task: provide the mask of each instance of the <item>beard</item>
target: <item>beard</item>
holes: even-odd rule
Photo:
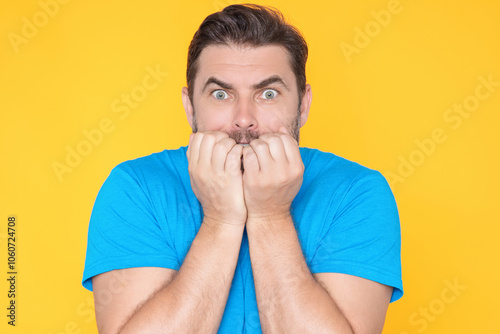
[[[226,133],[233,139],[238,143],[250,143],[253,139],[258,139],[260,135],[265,134],[252,130],[247,129],[243,130],[234,130]],[[292,121],[285,125],[285,127],[290,135],[299,143],[300,135],[300,103],[295,117]],[[193,107],[193,124],[192,129],[193,133],[199,132],[195,109]]]

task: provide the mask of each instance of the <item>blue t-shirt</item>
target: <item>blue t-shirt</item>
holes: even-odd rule
[[[401,298],[403,292],[402,288],[400,252],[401,246],[399,217],[394,197],[386,180],[380,173],[332,154],[309,148],[299,148],[305,168],[302,185],[292,204],[291,212],[306,261],[312,273],[331,272],[354,275],[394,287],[391,302]],[[175,150],[167,150],[123,163],[114,168],[100,190],[95,202],[89,225],[87,253],[83,278],[83,286],[92,291],[92,277],[111,270],[135,267],[161,267],[179,270],[194,238],[199,230],[203,217],[202,208],[191,188],[185,146]],[[244,233],[237,265],[220,328],[218,333],[257,333],[261,332],[250,260],[247,235]]]

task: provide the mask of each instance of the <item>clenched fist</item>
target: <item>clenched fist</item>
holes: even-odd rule
[[[204,216],[219,223],[237,225],[244,225],[247,218],[247,211],[244,198],[241,166],[242,146],[237,144],[235,140],[231,138],[224,132],[215,131],[211,132],[199,132],[191,134],[187,154],[191,184],[194,193],[202,205]]]
[[[249,146],[243,148],[243,162],[244,166],[243,183],[243,189],[246,207],[248,212],[248,218],[265,219],[281,218],[290,214],[290,207],[302,184],[304,168],[298,144],[292,136],[291,137],[283,126],[278,133],[272,133],[261,135],[258,139],[252,140]]]

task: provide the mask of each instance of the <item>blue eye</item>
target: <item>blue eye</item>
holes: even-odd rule
[[[217,90],[212,93],[212,95],[218,100],[224,100],[228,98],[228,94],[223,90]]]
[[[264,99],[271,100],[275,98],[277,96],[278,92],[276,90],[270,89],[268,89],[263,92],[262,96]]]

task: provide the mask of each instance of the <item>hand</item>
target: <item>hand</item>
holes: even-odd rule
[[[265,134],[250,142],[250,145],[243,148],[243,163],[244,167],[243,186],[245,201],[248,212],[248,218],[267,219],[279,218],[290,215],[290,207],[301,186],[304,172],[304,167],[297,142],[287,132],[283,126],[278,133]]]
[[[244,201],[241,166],[242,146],[238,144],[224,132],[213,131],[215,132],[199,132],[191,134],[187,154],[191,184],[193,191],[203,207],[204,217],[217,222],[235,225],[244,225],[247,218],[247,212]]]

